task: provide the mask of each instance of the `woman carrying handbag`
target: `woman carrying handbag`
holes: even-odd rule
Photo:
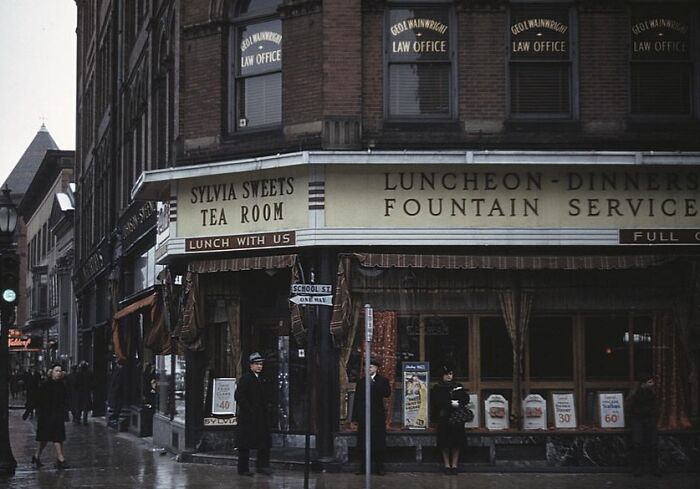
[[[458,469],[460,450],[465,441],[465,430],[464,423],[473,420],[473,413],[467,406],[470,399],[466,389],[459,383],[453,380],[454,376],[454,368],[450,365],[444,365],[442,369],[442,379],[432,388],[431,397],[431,413],[434,420],[437,424],[437,447],[441,449],[445,475],[458,475]]]

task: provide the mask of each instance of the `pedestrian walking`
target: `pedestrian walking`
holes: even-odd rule
[[[53,443],[56,454],[56,461],[55,466],[59,471],[69,467],[64,458],[63,443],[66,438],[65,429],[67,398],[67,390],[63,377],[62,365],[57,363],[53,365],[50,371],[50,377],[40,386],[38,395],[37,412],[38,417],[36,439],[40,443],[32,459],[32,465],[37,468],[42,467],[41,454],[49,442]]]
[[[378,475],[384,475],[384,454],[386,443],[386,432],[384,399],[389,397],[391,393],[389,380],[378,373],[380,365],[378,359],[374,358],[370,362],[369,374],[371,379],[370,390],[370,437],[371,467],[373,472]],[[366,471],[364,450],[366,445],[365,438],[366,425],[365,414],[365,377],[361,377],[357,384],[353,409],[352,421],[357,423],[358,430],[357,445],[362,453],[361,467],[358,475]]]
[[[457,475],[459,462],[460,450],[465,442],[465,431],[464,422],[473,420],[473,414],[468,408],[469,397],[467,391],[462,385],[454,380],[454,369],[450,364],[442,366],[442,376],[439,382],[433,386],[431,394],[431,413],[434,421],[437,425],[437,447],[441,450],[444,467],[444,474],[449,475]],[[471,419],[468,418],[471,412]]]
[[[661,475],[658,463],[658,447],[657,416],[658,412],[656,391],[653,376],[645,373],[639,376],[639,385],[631,391],[626,400],[626,409],[630,424],[630,459],[634,476],[642,475],[643,468],[647,468],[652,475]]]
[[[42,379],[41,374],[35,369],[31,369],[31,372],[28,372],[26,377],[25,384],[26,391],[25,410],[22,417],[25,421],[29,417],[33,418],[37,404],[37,399]]]
[[[73,391],[72,395],[74,423],[87,425],[88,413],[91,407],[92,393],[92,376],[87,362],[81,361],[78,366],[73,385]]]
[[[252,476],[249,466],[250,449],[256,449],[256,472],[266,475],[273,474],[269,467],[271,439],[268,423],[267,414],[268,397],[265,382],[261,375],[263,368],[264,360],[260,353],[254,352],[249,357],[249,370],[241,376],[235,392],[235,399],[237,403],[238,419],[237,445],[238,449],[238,475]]]

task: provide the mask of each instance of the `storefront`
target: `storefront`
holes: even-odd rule
[[[432,381],[444,361],[456,365],[456,378],[468,388],[478,409],[470,451],[490,462],[499,458],[494,433],[506,433],[519,446],[535,412],[546,428],[533,450],[549,463],[566,464],[551,446],[567,449],[581,442],[580,433],[620,434],[619,425],[606,427],[604,398],[626,394],[641,372],[655,372],[662,398],[661,426],[686,431],[699,413],[698,383],[700,264],[700,159],[697,154],[561,152],[310,152],[145,172],[135,186],[134,198],[160,201],[161,209],[155,258],[182,278],[184,313],[172,332],[184,349],[185,390],[184,447],[205,450],[232,447],[235,417],[214,412],[213,379],[239,377],[245,355],[258,350],[268,359],[265,372],[273,381],[277,404],[270,414],[280,442],[293,445],[305,428],[306,385],[310,384],[317,453],[342,462],[352,455],[354,436],[348,418],[360,369],[360,336],[364,304],[372,304],[376,331],[373,353],[382,358],[382,370],[395,384],[387,421],[391,436],[404,436],[400,444],[419,447],[415,456],[423,461],[421,446],[435,444],[430,431],[404,430],[401,381],[402,362],[428,362]],[[313,282],[332,286],[332,305],[300,306],[289,285]],[[508,415],[501,421],[491,419],[490,396],[503,396]],[[543,409],[526,409],[532,393],[541,396]],[[544,440],[559,433],[572,435],[569,440]],[[306,369],[307,353],[316,369]]]

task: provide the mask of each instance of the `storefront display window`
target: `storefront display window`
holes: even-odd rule
[[[629,327],[627,317],[589,317],[584,319],[585,337],[586,378],[629,379],[629,348],[624,339]]]
[[[530,334],[529,345],[530,378],[542,380],[571,380],[573,376],[573,341],[572,318],[568,317],[533,317],[529,329]]]
[[[185,377],[186,365],[184,356],[160,355],[156,357],[156,373],[158,404],[158,411],[163,414],[168,415],[183,422],[185,417]]]
[[[507,330],[504,321],[501,317],[481,317],[480,322],[481,374],[481,378],[494,380],[499,379],[512,379],[513,360],[512,344]]]

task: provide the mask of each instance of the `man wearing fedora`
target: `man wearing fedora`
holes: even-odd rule
[[[241,376],[236,389],[235,396],[238,412],[237,446],[238,450],[238,475],[252,476],[249,466],[250,449],[257,449],[256,466],[256,472],[265,475],[272,475],[269,465],[271,440],[267,417],[267,397],[264,382],[261,376],[264,360],[260,353],[256,352],[250,355],[248,360],[249,370]]]
[[[372,358],[370,364],[370,376],[371,380],[370,387],[370,433],[371,469],[376,474],[384,476],[383,461],[386,433],[384,399],[389,397],[391,393],[389,380],[378,373],[380,364],[378,359]],[[358,429],[357,446],[362,453],[361,467],[358,474],[365,472],[365,428],[366,424],[365,417],[365,380],[363,376],[357,383],[353,408],[352,421],[358,423]]]

